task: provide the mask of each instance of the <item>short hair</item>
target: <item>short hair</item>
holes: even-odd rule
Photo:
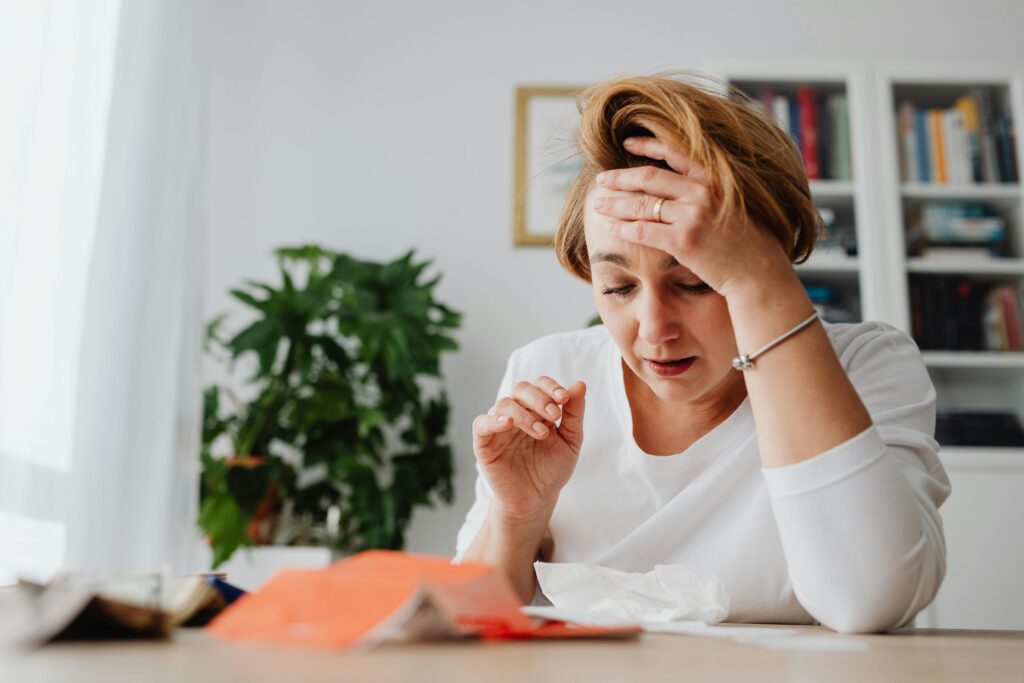
[[[652,136],[674,145],[705,170],[721,201],[713,226],[722,225],[745,213],[775,236],[794,264],[806,261],[824,224],[812,200],[801,154],[792,137],[762,111],[761,105],[736,88],[698,72],[676,71],[649,76],[616,78],[598,83],[580,92],[577,103],[580,114],[577,142],[583,163],[562,208],[554,239],[558,260],[569,272],[590,283],[591,275],[583,224],[585,201],[598,173],[608,169],[645,166],[670,167],[663,161],[636,156],[625,151],[621,142],[631,136]]]

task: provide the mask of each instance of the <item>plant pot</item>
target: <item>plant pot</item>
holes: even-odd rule
[[[227,573],[227,581],[248,591],[257,591],[278,572],[287,569],[318,569],[327,567],[332,562],[332,554],[330,548],[302,546],[259,546],[238,549],[227,561],[218,567],[216,571]]]

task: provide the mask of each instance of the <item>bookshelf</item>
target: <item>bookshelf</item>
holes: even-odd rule
[[[924,350],[923,355],[937,389],[939,410],[980,410],[1009,411],[1024,421],[1024,349],[995,343],[983,332],[943,338],[924,334],[922,321],[929,309],[921,290],[942,279],[978,292],[960,311],[954,299],[944,298],[935,313],[976,324],[979,316],[984,320],[992,303],[981,295],[1000,285],[1009,285],[1017,295],[1017,310],[1021,312],[1020,297],[1024,297],[1024,195],[1022,191],[1019,135],[1009,158],[999,154],[998,121],[1003,118],[1021,132],[1024,109],[1021,75],[997,68],[880,64],[875,69],[880,158],[882,224],[891,268],[887,278],[901,304],[891,322],[915,335]],[[980,256],[965,246],[945,249],[936,257],[928,243],[920,254],[912,243],[915,213],[923,206],[949,207],[966,205],[982,207],[1002,225],[1002,246],[998,256]],[[963,111],[965,99],[981,106],[981,125],[988,124],[988,155],[983,154],[984,135],[975,134],[969,144],[967,130],[959,137],[942,128],[942,142],[926,138],[922,153],[922,136],[936,132],[912,117],[946,116]],[[936,143],[961,160],[944,159],[946,173],[935,173]],[[1024,464],[1024,448],[1014,448],[1010,451]],[[971,119],[970,113],[960,116],[959,126]],[[1002,151],[1008,151],[1010,140],[1003,136]],[[1001,169],[995,156],[1005,158]],[[986,155],[989,168],[982,168]]]
[[[890,322],[919,337],[922,333],[920,311],[915,325],[915,304],[920,304],[920,278],[954,278],[982,291],[1008,283],[1024,294],[1024,212],[1018,136],[1015,176],[983,177],[977,168],[978,150],[960,142],[960,176],[936,179],[933,167],[927,182],[920,177],[924,159],[917,155],[917,169],[908,168],[908,159],[922,140],[908,140],[911,129],[900,105],[926,111],[952,111],[966,94],[984,93],[996,115],[1005,114],[1017,132],[1024,131],[1021,75],[996,67],[975,66],[878,64],[874,70],[876,109],[875,127],[878,133],[879,223],[888,261],[884,277],[897,304]],[[944,446],[939,453],[952,484],[952,494],[942,509],[947,545],[947,568],[944,584],[932,605],[916,620],[920,626],[1007,628],[1024,628],[1024,598],[1018,588],[1019,567],[1024,560],[1024,539],[1018,530],[1024,515],[1024,447]],[[1008,411],[1024,420],[1024,352],[961,347],[924,343],[923,357],[936,389],[939,411]],[[915,226],[913,218],[921,207],[958,203],[985,205],[1004,222],[1004,249],[999,257],[967,256],[967,251],[947,248],[941,256],[916,251],[907,231]],[[954,317],[955,304],[947,299],[936,314]],[[974,315],[983,315],[980,299],[971,309]]]
[[[852,174],[848,180],[813,180],[810,189],[817,205],[848,213],[853,219],[858,245],[856,258],[836,258],[836,254],[817,254],[798,270],[804,282],[831,281],[858,293],[863,318],[882,321],[914,334],[914,303],[920,303],[920,278],[961,278],[983,291],[1002,284],[1013,285],[1024,297],[1024,184],[1021,180],[1024,97],[1021,73],[987,65],[923,64],[817,63],[706,61],[701,67],[743,89],[757,99],[760,88],[771,87],[775,93],[792,94],[803,85],[846,94],[849,120]],[[1024,537],[1018,529],[1024,520],[1024,447],[943,445],[939,453],[954,488],[942,511],[947,543],[947,569],[944,584],[933,604],[916,618],[919,626],[966,628],[1024,628],[1024,592],[1019,590],[1019,568],[1024,562]],[[984,91],[993,111],[1008,118],[1016,134],[1015,177],[976,177],[969,146],[957,148],[958,175],[939,183],[932,173],[926,181],[909,169],[900,124],[900,105],[908,100],[923,111],[954,109],[968,92]],[[1024,423],[1024,351],[969,349],[923,345],[922,356],[936,389],[938,410],[1009,411]],[[1004,223],[1003,249],[997,258],[927,242],[924,249],[906,234],[929,204],[980,203]],[[952,316],[952,307],[940,306],[932,311],[936,318]]]

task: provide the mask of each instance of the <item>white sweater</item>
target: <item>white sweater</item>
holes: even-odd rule
[[[896,627],[910,620],[934,598],[945,573],[945,543],[938,508],[951,491],[934,440],[935,392],[915,343],[903,332],[879,323],[825,325],[835,351],[871,415],[874,426],[812,459],[780,468],[762,469],[749,398],[729,417],[679,455],[655,456],[643,452],[633,439],[632,416],[625,391],[621,354],[604,326],[546,336],[513,352],[497,396],[509,395],[516,382],[547,375],[566,386],[579,379],[588,384],[583,445],[575,472],[559,496],[549,527],[555,544],[548,561],[591,563],[624,571],[647,572],[657,564],[683,564],[695,572],[719,576],[730,595],[729,622],[820,623],[842,632],[870,632]],[[458,535],[455,560],[459,562],[482,525],[493,492],[478,468],[476,499]]]

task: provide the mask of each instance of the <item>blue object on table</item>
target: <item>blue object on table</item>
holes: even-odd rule
[[[215,588],[224,600],[227,605],[231,604],[240,597],[246,594],[245,590],[231,584],[216,576],[207,576],[206,578],[209,584]]]

